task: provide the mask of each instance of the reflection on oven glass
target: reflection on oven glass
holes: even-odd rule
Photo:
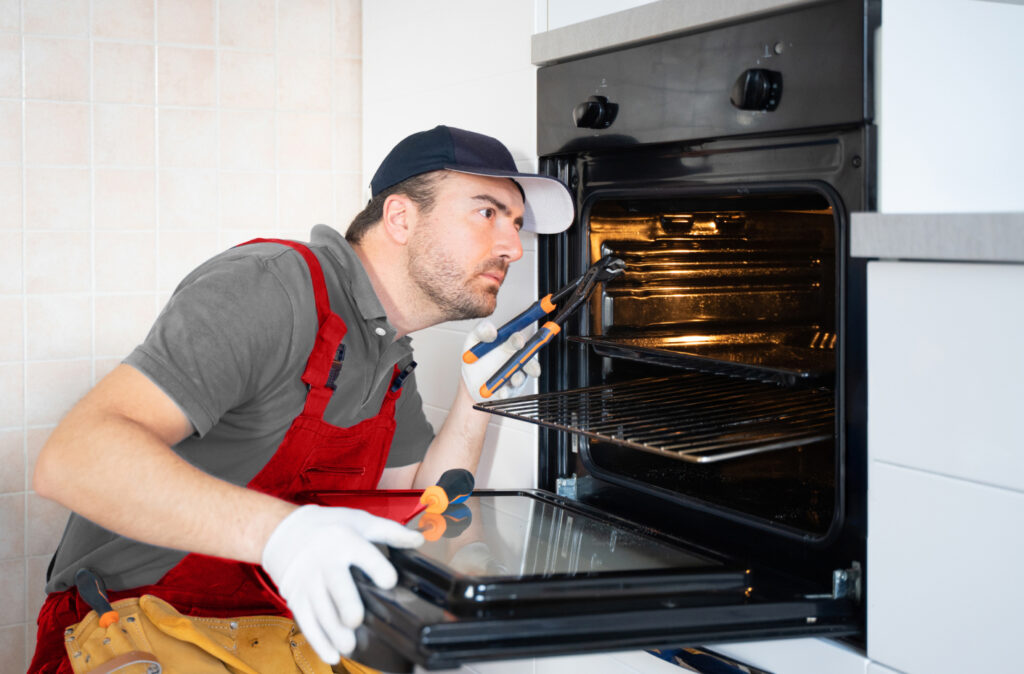
[[[470,497],[464,504],[469,514],[467,525],[450,534],[447,526],[443,535],[427,542],[416,552],[462,575],[507,578],[541,577],[714,566],[712,560],[634,533],[587,515],[524,495],[500,494]],[[425,512],[409,524],[421,529],[427,528],[423,523]]]

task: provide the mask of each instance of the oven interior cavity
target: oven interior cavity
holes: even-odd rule
[[[835,371],[835,219],[825,199],[806,196],[802,198],[767,197],[740,199],[688,200],[607,200],[594,205],[589,220],[589,254],[593,260],[610,253],[626,261],[626,274],[612,282],[591,307],[590,334],[584,338],[606,354],[660,362],[666,366],[740,375],[749,378],[792,384],[798,380],[823,380]]]
[[[689,197],[618,197],[595,200],[585,214],[581,256],[592,262],[609,253],[626,261],[626,272],[594,295],[575,332],[566,335],[580,356],[566,359],[578,387],[486,405],[491,411],[572,433],[572,448],[593,475],[677,500],[701,503],[818,535],[828,530],[835,514],[836,446],[837,296],[837,220],[829,201],[811,189],[794,193]]]

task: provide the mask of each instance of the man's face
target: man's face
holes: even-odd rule
[[[504,279],[509,264],[523,256],[518,233],[523,221],[524,205],[519,189],[511,180],[449,172],[438,186],[434,208],[426,214],[420,213],[409,241],[411,277],[441,312],[445,320],[458,320],[488,316],[494,311],[498,291]]]

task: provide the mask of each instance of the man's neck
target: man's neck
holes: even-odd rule
[[[352,244],[352,248],[361,262],[375,292],[384,309],[389,322],[396,330],[396,340],[412,332],[440,323],[421,309],[430,305],[416,291],[406,272],[406,266],[401,260],[391,259],[374,245]]]

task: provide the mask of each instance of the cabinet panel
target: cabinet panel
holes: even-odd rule
[[[1020,348],[1024,327],[1024,303],[1019,298],[1024,285],[1024,265],[902,262],[871,262],[868,266],[868,334],[869,448],[872,458],[1024,491],[1024,454],[1021,450],[1020,413],[1024,406],[1024,359]]]
[[[868,656],[874,660],[909,674],[1000,671],[1019,658],[1020,622],[1019,608],[1024,595],[1019,582],[1019,561],[1024,553],[1024,493],[954,479],[872,460],[869,467],[869,526],[867,579],[868,623]]]
[[[879,212],[1007,212],[1024,210],[1024,190],[1020,190],[1020,157],[1024,152],[1024,135],[1019,133],[1019,111],[1024,104],[1024,74],[1010,65],[1020,62],[1019,31],[1024,18],[1024,7],[1018,2],[981,2],[966,0],[883,0],[876,83],[879,127]],[[955,95],[943,96],[943,103],[922,114],[922,103],[933,95],[934,86],[929,77],[921,77],[921,55],[927,55],[927,68],[957,83]],[[976,49],[950,49],[950,44],[977,44],[985,47]]]

